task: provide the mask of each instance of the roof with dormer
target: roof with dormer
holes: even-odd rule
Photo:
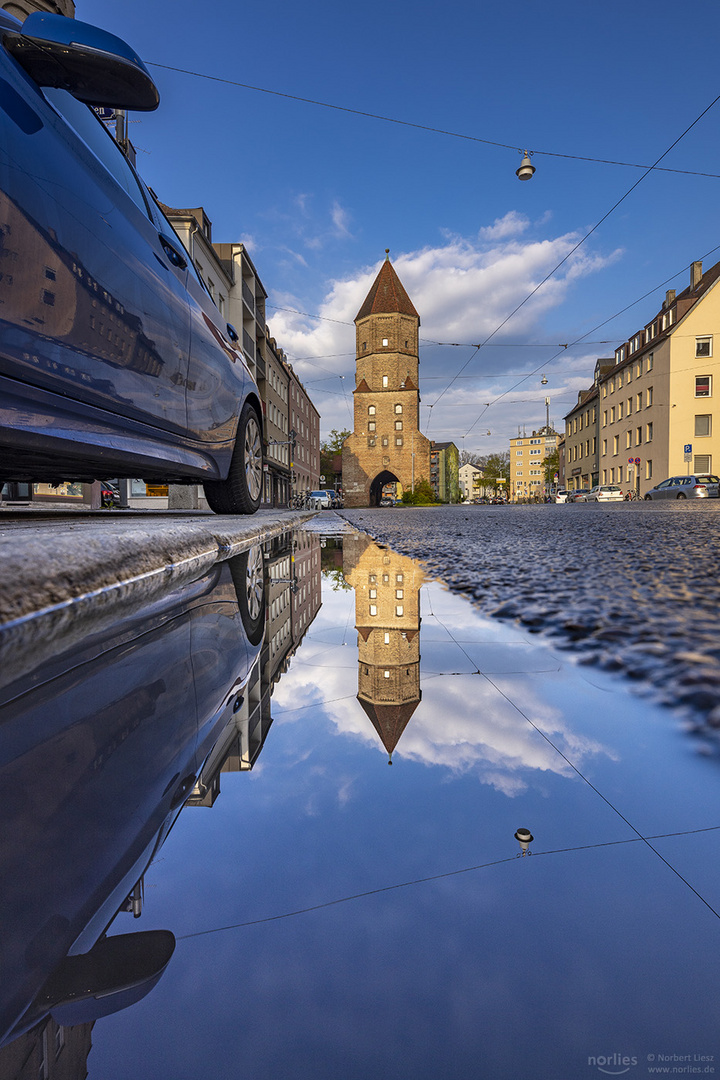
[[[369,292],[356,317],[356,322],[369,316],[377,314],[399,313],[420,318],[388,257],[387,256]]]

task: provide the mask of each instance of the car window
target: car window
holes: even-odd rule
[[[698,475],[696,478],[697,482],[701,484],[716,484],[720,482],[719,477],[712,475]]]
[[[43,93],[48,101],[70,126],[141,210],[149,217],[149,209],[142,189],[129,162],[101,121],[90,107],[79,101],[66,91],[54,88],[44,88]]]

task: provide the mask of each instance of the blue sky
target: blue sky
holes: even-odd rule
[[[686,287],[689,262],[703,258],[706,269],[719,259],[719,178],[653,171],[478,354],[466,346],[483,341],[638,180],[643,170],[553,156],[574,155],[651,165],[720,93],[709,45],[718,39],[720,11],[714,0],[700,0],[687,11],[665,0],[571,4],[565,0],[520,0],[511,7],[458,0],[453,4],[367,1],[361,8],[311,0],[303,4],[239,4],[218,0],[203,13],[196,3],[143,0],[77,0],[77,17],[125,37],[149,65],[166,65],[275,91],[275,95],[151,66],[162,96],[159,112],[131,117],[140,171],[164,202],[180,207],[204,205],[217,241],[245,241],[269,295],[267,314],[271,332],[286,350],[322,415],[321,431],[350,426],[354,363],[354,318],[387,248],[421,316],[421,425],[429,436],[481,452],[506,448],[508,437],[545,422],[545,394],[551,397],[550,415],[558,424],[591,379],[594,362],[651,318],[668,289]],[[720,174],[719,102],[660,163],[667,168]],[[276,96],[293,95],[471,136],[466,140]],[[534,151],[535,177],[525,184],[514,177],[523,147]],[[652,289],[653,295],[593,333],[587,332]],[[565,351],[543,346],[575,341],[585,334],[588,341]]]

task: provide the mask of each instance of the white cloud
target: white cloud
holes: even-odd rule
[[[485,227],[480,229],[478,234],[481,239],[492,240],[504,239],[510,236],[516,236],[527,230],[530,223],[527,217],[515,211],[509,211],[504,217],[496,219],[492,226]]]
[[[394,266],[421,317],[420,379],[423,402],[420,427],[427,431],[428,409],[471,356],[472,348],[434,347],[431,342],[474,344],[484,341],[564,257],[568,260],[510,320],[485,351],[475,357],[433,413],[431,437],[460,440],[481,413],[484,404],[509,390],[515,380],[510,373],[542,364],[542,353],[493,347],[509,340],[520,344],[548,340],[544,322],[548,314],[566,302],[577,282],[601,271],[620,257],[619,250],[606,255],[580,249],[570,255],[580,235],[571,233],[544,239],[522,238],[530,225],[524,216],[512,210],[473,239],[447,235],[443,243],[392,257]],[[323,301],[314,308],[321,320],[268,308],[272,334],[285,349],[320,412],[323,435],[333,428],[352,427],[352,394],[355,366],[355,335],[353,321],[379,269],[379,263],[328,283]],[[590,383],[595,356],[569,379],[553,377],[552,368],[547,371],[550,386],[539,388],[539,374],[506,402],[493,408],[488,419],[497,442],[480,450],[504,448],[519,422],[543,423],[545,394],[558,401],[551,415],[559,422],[575,401],[578,389]],[[312,309],[303,300],[271,296],[269,302],[306,311]],[[347,213],[336,202],[331,213],[335,229],[347,229]],[[530,408],[518,408],[518,401],[532,387]],[[576,365],[569,355],[562,357],[562,372]]]

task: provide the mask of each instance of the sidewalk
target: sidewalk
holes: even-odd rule
[[[0,631],[14,628],[34,614],[56,612],[61,621],[76,615],[79,601],[113,600],[124,594],[149,595],[170,582],[194,574],[251,546],[314,517],[316,512],[271,510],[245,516],[221,516],[199,511],[94,511],[67,513],[4,509],[0,513]]]

